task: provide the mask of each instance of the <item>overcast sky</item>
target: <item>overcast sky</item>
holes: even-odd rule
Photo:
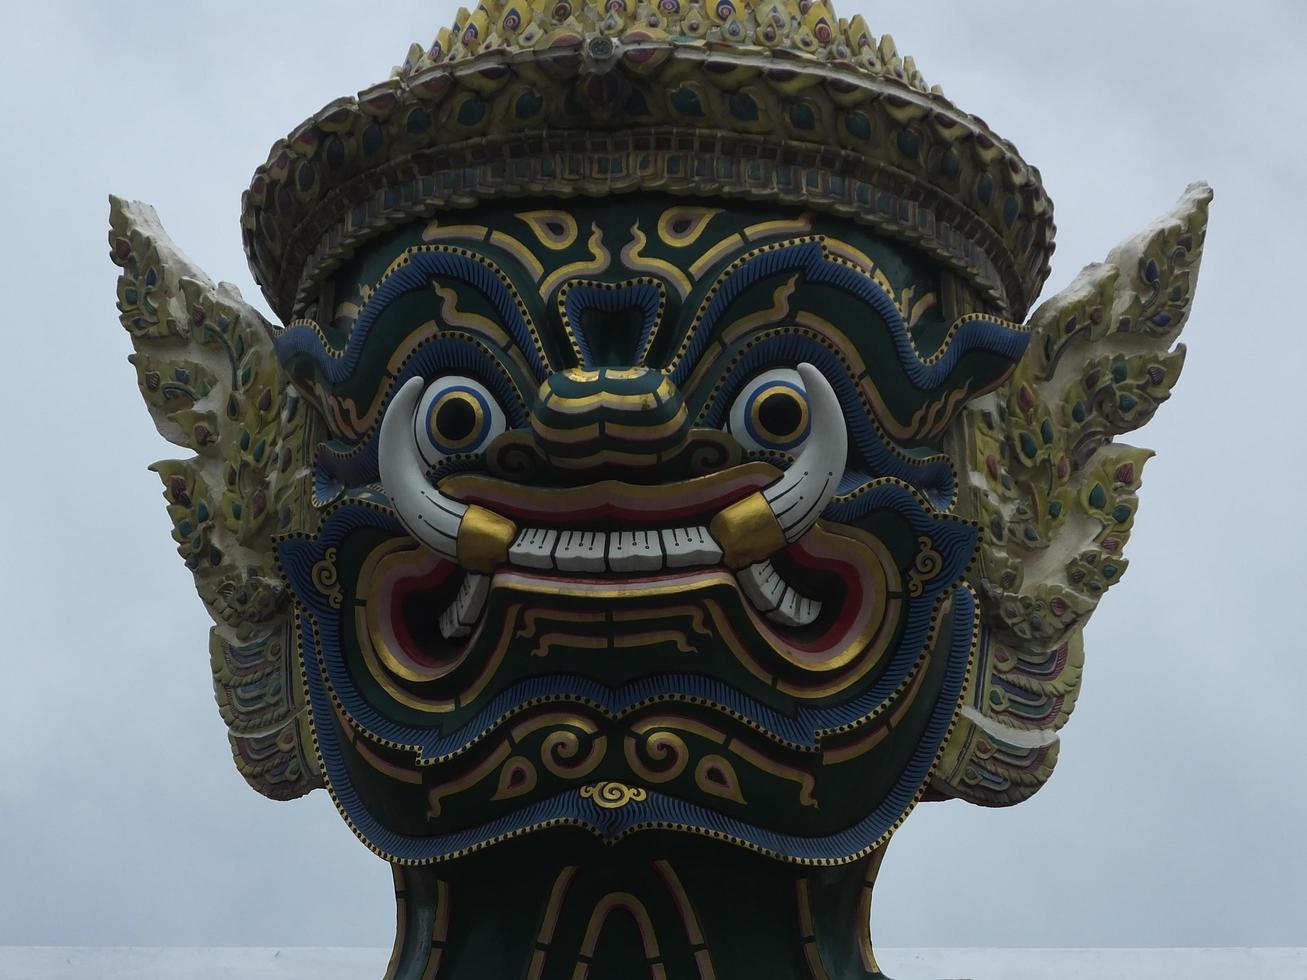
[[[842,3],[839,14],[862,13],[965,109],[983,117],[1042,170],[1060,226],[1048,295],[1171,205],[1192,179],[1208,178],[1217,192],[1182,380],[1158,419],[1132,441],[1160,451],[1147,470],[1125,584],[1108,595],[1088,629],[1085,688],[1052,783],[1020,808],[992,812],[958,803],[920,807],[892,844],[876,894],[876,943],[886,946],[1307,946],[1307,802],[1302,747],[1307,690],[1302,632],[1304,433],[1304,199],[1307,4],[1249,0],[1209,17],[1191,0]],[[289,805],[263,801],[236,774],[210,690],[205,614],[173,545],[152,462],[176,453],[154,433],[126,361],[131,343],[117,322],[106,236],[109,192],[154,203],[174,240],[203,268],[258,300],[239,245],[239,196],[271,143],[328,101],[385,78],[412,40],[427,42],[455,11],[446,2],[4,2],[0,77],[6,97],[0,158],[5,214],[4,482],[0,484],[0,944],[388,945],[395,925],[389,871],[352,837],[323,792]]]

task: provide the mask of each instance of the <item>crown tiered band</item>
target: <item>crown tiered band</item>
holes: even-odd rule
[[[498,198],[591,196],[654,191],[777,202],[846,215],[921,249],[961,274],[1005,316],[1023,318],[1047,275],[1054,234],[1052,207],[1036,171],[979,119],[957,110],[938,90],[928,92],[910,59],[899,59],[890,38],[875,39],[860,17],[837,21],[824,3],[721,3],[709,8],[663,0],[656,5],[612,0],[602,7],[489,2],[460,16],[427,50],[415,45],[392,78],[351,98],[336,100],[275,145],[243,200],[243,234],[252,269],[274,310],[288,321],[317,299],[319,285],[363,242],[405,221]]]

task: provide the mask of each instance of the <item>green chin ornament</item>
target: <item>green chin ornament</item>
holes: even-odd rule
[[[861,20],[839,21],[824,3],[573,4],[486,3],[408,58],[388,82],[328,106],[277,144],[243,200],[249,262],[284,327],[277,327],[180,257],[147,207],[113,200],[111,246],[142,392],[162,433],[197,456],[158,465],[178,546],[216,623],[209,643],[216,691],[239,770],[261,794],[283,800],[325,787],[356,835],[394,868],[400,924],[388,978],[879,978],[868,930],[872,887],[891,834],[923,798],[1017,804],[1047,781],[1080,684],[1082,624],[1121,573],[1146,453],[1112,441],[1147,421],[1175,384],[1211,192],[1195,184],[1172,214],[1113,252],[1022,323],[1046,276],[1054,225],[1037,173],[979,120],[960,112]]]

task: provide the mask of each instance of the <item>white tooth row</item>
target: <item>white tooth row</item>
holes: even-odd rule
[[[443,636],[450,640],[468,636],[480,616],[489,592],[490,582],[489,576],[469,572],[465,576],[456,598],[441,616],[439,625]]]
[[[717,564],[723,559],[722,551],[705,527],[696,527],[612,532],[531,528],[523,529],[508,550],[510,563],[528,568],[569,572],[594,572],[639,573]]]
[[[792,627],[807,626],[816,620],[822,609],[821,601],[802,596],[786,583],[769,560],[753,565],[737,574],[737,580],[754,606],[774,621]]]
[[[509,550],[510,562],[530,568],[586,572],[655,572],[660,570],[719,564],[722,552],[704,527],[613,532],[576,531],[530,528],[521,532]],[[769,560],[753,565],[737,574],[739,585],[756,608],[774,621],[790,627],[807,626],[819,618],[822,602],[803,596],[787,584]],[[456,597],[440,617],[441,634],[450,641],[468,636],[480,617],[492,582],[488,575],[467,573]]]

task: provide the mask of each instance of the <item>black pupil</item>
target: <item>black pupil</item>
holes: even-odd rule
[[[468,438],[472,433],[476,424],[476,412],[471,403],[463,398],[451,398],[437,409],[436,420],[436,427],[441,436],[450,442],[459,442]]]
[[[758,420],[767,432],[780,436],[790,435],[799,428],[802,418],[802,406],[792,393],[774,392],[765,397],[758,411]]]

